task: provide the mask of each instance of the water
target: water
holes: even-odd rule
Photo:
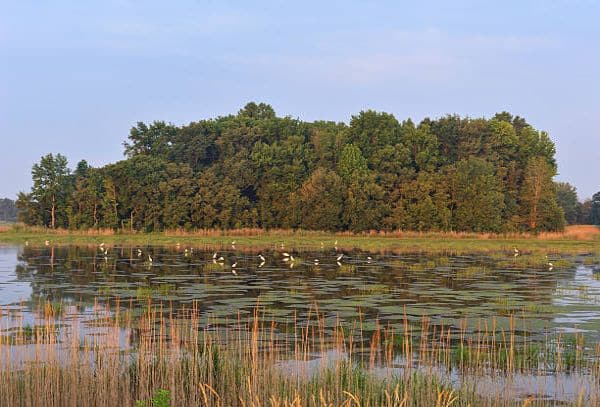
[[[67,320],[84,321],[93,314],[92,309],[97,302],[120,302],[141,311],[150,299],[155,303],[166,303],[175,308],[189,307],[192,302],[198,304],[204,325],[223,326],[251,317],[258,304],[266,319],[282,323],[307,320],[317,307],[324,316],[323,330],[327,331],[337,323],[352,325],[359,321],[365,331],[374,330],[377,323],[402,330],[406,320],[418,332],[423,317],[428,317],[431,326],[452,327],[455,337],[462,332],[475,335],[486,324],[495,324],[496,330],[515,330],[516,334],[541,343],[550,335],[579,333],[591,347],[600,341],[600,283],[597,258],[583,255],[549,259],[526,255],[516,258],[512,252],[453,256],[415,254],[369,253],[356,250],[342,252],[335,249],[299,252],[291,249],[241,250],[214,250],[184,247],[107,247],[108,253],[98,247],[31,247],[1,246],[0,251],[0,333],[7,334],[16,326],[33,325],[39,320],[39,303],[60,303]],[[553,374],[542,370],[537,374],[513,375],[509,377],[477,377],[477,391],[483,394],[509,393],[521,399],[533,392],[541,398],[555,400],[572,400],[593,383],[588,376],[573,376],[563,373]],[[444,373],[452,384],[470,379],[465,374],[452,371]],[[315,354],[303,369],[311,372],[324,356]],[[402,360],[394,368],[400,372],[405,368]],[[324,359],[345,358],[346,354],[337,354]],[[549,270],[548,261],[561,265]],[[20,352],[21,357],[27,358],[27,352]]]
[[[183,306],[194,301],[201,303],[201,313],[212,316],[212,323],[222,323],[238,315],[251,315],[257,304],[264,307],[268,315],[277,321],[287,321],[305,316],[314,305],[329,318],[350,322],[361,318],[367,329],[377,320],[401,328],[405,317],[415,322],[427,315],[433,324],[458,327],[466,319],[470,330],[482,321],[494,317],[499,328],[509,328],[510,313],[518,316],[517,331],[541,337],[551,331],[581,332],[594,342],[600,340],[600,280],[592,270],[597,266],[581,257],[569,258],[569,265],[549,270],[545,264],[523,267],[511,255],[430,256],[421,254],[375,254],[348,250],[338,263],[339,252],[335,249],[300,253],[287,250],[294,260],[285,259],[284,250],[242,251],[219,251],[215,261],[212,250],[151,247],[110,247],[107,256],[97,248],[70,246],[66,247],[0,247],[0,305],[28,312],[42,301],[75,303],[82,307],[91,306],[96,298],[144,304],[148,298]],[[259,254],[266,258],[263,264]]]

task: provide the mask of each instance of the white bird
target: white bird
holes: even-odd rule
[[[335,246],[337,246],[338,242],[338,240],[335,240],[334,245]]]
[[[148,259],[151,264],[153,261],[152,257],[149,255],[148,254]]]
[[[342,254],[339,255],[336,260],[339,262],[344,256],[343,252]]]
[[[138,248],[137,254],[138,252],[138,256],[139,258],[142,254],[142,250]]]
[[[223,258],[222,256],[218,258],[217,261],[222,262],[224,261],[224,256]]]
[[[231,245],[235,245],[236,243],[235,239],[234,241],[231,242]]]
[[[266,259],[265,258],[262,254],[259,254],[258,256],[263,263],[264,263]]]
[[[25,243],[25,246],[28,246],[29,244],[29,243],[27,240]]]
[[[372,257],[371,256],[367,256],[367,260],[372,260]]]
[[[214,253],[212,257],[214,259],[216,259],[218,254],[219,253],[215,252]]]
[[[101,242],[99,246],[102,247],[106,244],[103,242],[102,243]]]
[[[282,253],[284,257],[290,257],[290,254],[286,252],[284,252]]]
[[[49,240],[45,240],[45,245],[48,246],[49,246],[50,243]]]
[[[296,259],[292,256],[290,256],[290,259],[293,263],[295,260]]]
[[[515,246],[514,249],[514,257],[515,257],[519,256],[520,252],[519,251]]]
[[[319,264],[319,259],[314,259],[314,264],[317,265]]]
[[[235,268],[237,266],[237,262],[235,262],[230,266],[233,268]]]

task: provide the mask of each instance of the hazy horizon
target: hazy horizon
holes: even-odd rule
[[[0,131],[4,153],[0,165],[0,197],[15,198],[18,191],[31,188],[31,166],[48,152],[67,155],[71,169],[81,158],[96,166],[123,159],[122,143],[136,121],[162,120],[180,125],[206,118],[235,113],[249,101],[270,103],[278,114],[309,120],[349,121],[351,115],[370,109],[392,113],[399,120],[458,114],[472,117],[489,116],[504,110],[523,117],[536,128],[548,131],[557,148],[558,179],[575,185],[582,200],[600,190],[600,181],[592,166],[600,160],[600,81],[596,78],[600,59],[600,4],[589,1],[523,2],[430,1],[420,4],[401,5],[394,2],[282,4],[277,2],[238,4],[182,2],[172,6],[156,2],[107,1],[100,6],[66,1],[48,4],[26,1],[1,5],[0,30]]]

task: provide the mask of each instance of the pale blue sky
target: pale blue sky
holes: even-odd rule
[[[134,122],[160,119],[178,124],[235,112],[250,100],[270,103],[278,113],[308,120],[323,119],[347,122],[351,115],[368,108],[394,113],[397,119],[435,117],[449,113],[488,117],[502,109],[523,116],[537,128],[547,130],[558,147],[559,179],[574,183],[583,199],[600,189],[600,1],[587,0],[487,1],[300,1],[296,2],[200,1],[0,1],[0,175],[0,197],[15,197],[18,191],[30,189],[30,168],[43,154],[60,152],[68,156],[71,166],[84,157],[95,166],[122,159],[122,144]]]

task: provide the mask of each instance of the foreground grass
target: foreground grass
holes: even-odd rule
[[[313,309],[305,321],[294,320],[284,324],[265,319],[259,307],[248,319],[233,318],[232,325],[218,328],[198,318],[200,303],[191,304],[189,309],[177,312],[147,303],[145,314],[135,319],[130,311],[117,306],[113,308],[97,307],[92,317],[81,323],[62,306],[60,312],[45,303],[39,310],[38,324],[32,327],[17,323],[0,337],[0,405],[21,406],[194,406],[345,406],[349,407],[374,406],[403,407],[408,406],[512,406],[595,405],[600,401],[596,382],[599,376],[598,349],[586,347],[577,337],[570,346],[560,335],[550,337],[545,344],[536,344],[515,335],[515,330],[496,331],[493,323],[484,327],[474,336],[469,336],[461,329],[429,328],[430,321],[424,318],[417,336],[406,320],[402,330],[378,325],[373,332],[364,332],[360,322],[350,329],[339,324],[327,325],[325,316]],[[536,375],[544,371],[554,375],[581,374],[582,385],[564,399],[558,386],[552,399],[533,387],[526,396],[514,391],[515,387],[499,385],[487,391],[477,387],[480,381],[488,379],[518,383],[520,374]],[[453,371],[461,379],[452,383],[444,372]]]
[[[354,248],[371,251],[449,253],[469,253],[503,251],[512,251],[516,246],[521,252],[548,253],[600,253],[600,228],[593,226],[572,226],[560,233],[545,233],[537,235],[525,234],[456,233],[440,232],[375,232],[360,234],[306,231],[246,229],[225,231],[213,230],[205,230],[192,232],[172,231],[157,233],[145,233],[115,232],[111,230],[73,231],[25,227],[17,226],[0,228],[0,243],[42,245],[46,243],[53,245],[94,245],[104,242],[108,244],[127,245],[177,245],[213,247],[217,248],[230,247],[234,240],[236,249],[243,250],[248,248],[285,247],[299,249],[313,249],[337,247],[344,249]]]

